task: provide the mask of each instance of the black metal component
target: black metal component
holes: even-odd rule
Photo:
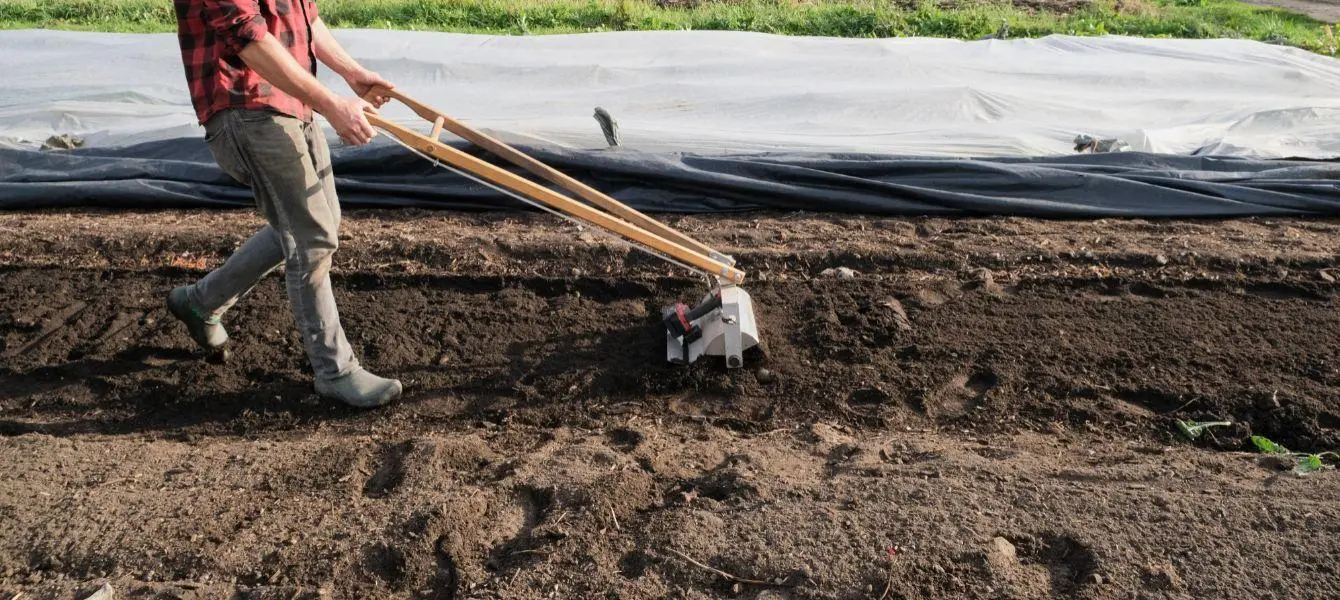
[[[692,323],[714,310],[721,307],[721,299],[720,294],[714,294],[698,306],[690,309],[684,303],[679,303],[674,306],[664,320],[665,327],[672,337],[683,337],[697,327]],[[698,336],[701,336],[701,331],[698,331]]]

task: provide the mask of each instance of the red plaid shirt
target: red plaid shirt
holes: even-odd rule
[[[285,46],[302,67],[316,73],[316,62],[310,24],[319,17],[314,0],[174,0],[178,24],[178,35],[187,82],[199,121],[203,124],[216,113],[226,108],[271,109],[306,121],[311,119],[312,110],[296,98],[271,85],[241,60],[239,54],[249,43],[263,39],[267,32]]]

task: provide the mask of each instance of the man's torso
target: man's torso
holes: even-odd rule
[[[305,120],[311,120],[312,110],[296,98],[271,85],[243,62],[238,53],[247,43],[268,32],[285,47],[302,68],[314,73],[316,63],[310,23],[318,17],[314,0],[174,0],[178,22],[178,35],[187,82],[199,122],[204,123],[221,110],[231,108],[271,110]]]

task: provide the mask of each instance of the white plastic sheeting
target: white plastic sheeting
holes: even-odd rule
[[[1321,158],[1340,157],[1340,61],[1294,49],[1246,41],[1060,37],[1026,40],[966,42],[925,38],[872,40],[788,37],[726,32],[641,32],[529,37],[507,37],[411,32],[345,30],[336,33],[352,54],[409,93],[472,124],[518,140],[591,149],[605,144],[591,112],[602,105],[619,120],[624,146],[641,150],[709,153],[784,150],[966,157],[1037,156],[1073,153],[1072,140],[1080,133],[1122,138],[1139,152]],[[188,101],[175,36],[34,31],[0,31],[0,144],[31,146],[54,134],[76,134],[101,147],[201,134]],[[387,115],[412,122],[409,111],[391,108]]]

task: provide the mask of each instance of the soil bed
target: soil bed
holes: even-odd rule
[[[1299,220],[1046,222],[1012,219],[876,219],[795,215],[671,219],[675,225],[741,258],[768,348],[738,372],[709,361],[685,369],[667,364],[656,316],[665,304],[702,294],[701,284],[618,246],[533,215],[354,212],[346,225],[335,284],[347,330],[368,367],[404,379],[408,395],[394,406],[366,413],[334,406],[314,396],[277,275],[268,279],[226,319],[235,341],[228,362],[204,360],[161,307],[164,293],[216,264],[258,224],[247,213],[0,213],[0,458],[0,591],[64,599],[107,580],[130,597],[197,598],[1037,598],[1340,597],[1340,494],[1334,470],[1297,478],[1247,447],[1253,433],[1304,452],[1340,449],[1336,222]],[[1176,434],[1174,419],[1232,420],[1193,443]],[[819,275],[836,265],[856,270],[851,280]]]

